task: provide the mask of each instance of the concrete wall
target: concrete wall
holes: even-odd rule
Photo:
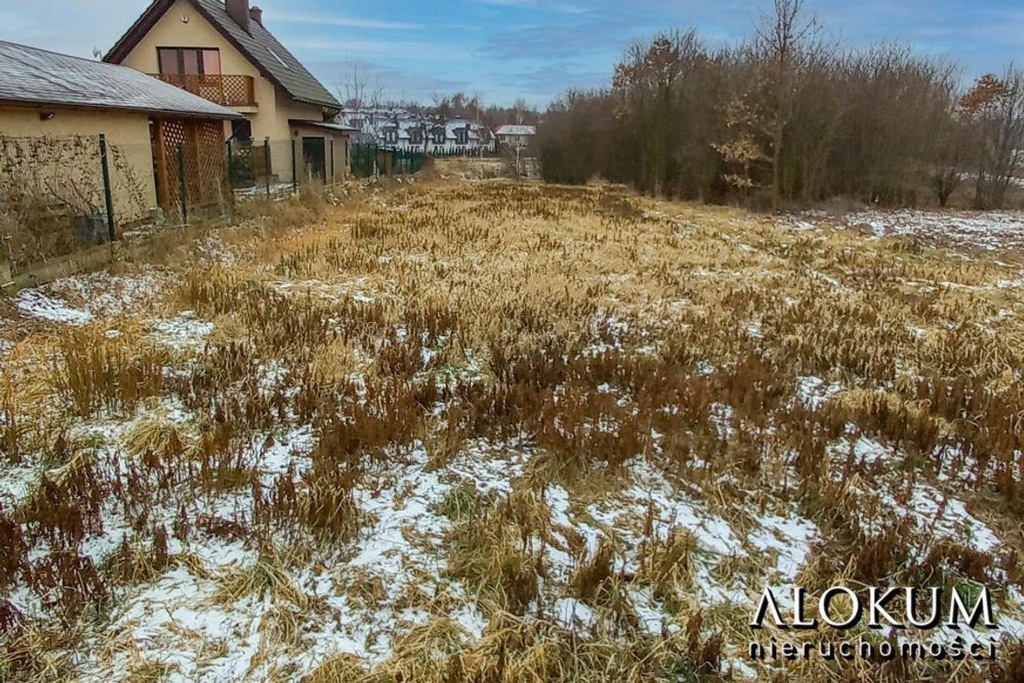
[[[103,187],[98,145],[89,139],[103,133],[112,147],[111,176],[116,218],[120,224],[141,218],[157,205],[148,114],[143,114],[67,109],[48,107],[0,107],[0,136],[19,138],[35,138],[40,153],[52,148],[55,154],[43,156],[33,166],[37,181],[45,185],[59,183],[66,189],[69,184],[77,184],[82,187]],[[73,136],[84,136],[80,149],[71,150],[68,141]],[[102,206],[102,198],[90,196],[89,200]],[[42,113],[54,114],[50,120],[43,121]],[[54,138],[52,145],[46,144],[47,137]]]

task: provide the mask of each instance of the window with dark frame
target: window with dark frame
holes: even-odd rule
[[[221,75],[221,62],[219,49],[213,48],[170,48],[162,47],[157,49],[160,75]]]

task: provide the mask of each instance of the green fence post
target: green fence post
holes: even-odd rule
[[[182,224],[187,225],[188,221],[187,198],[187,188],[185,174],[185,153],[183,144],[179,144],[177,151],[179,179],[179,188],[181,204],[182,218]]]
[[[293,193],[297,193],[298,189],[297,163],[296,154],[296,141],[294,137],[291,139],[292,155],[293,186]]]
[[[104,187],[104,198],[107,217],[108,231],[109,238],[112,243],[116,238],[116,230],[110,174],[109,169],[108,148],[105,134],[99,134],[99,145],[102,175]]]
[[[228,170],[229,188],[234,189],[236,180],[235,179],[234,162],[232,150],[232,141],[228,140],[226,143],[228,166]]]
[[[264,152],[265,166],[265,181],[267,197],[269,201],[271,194],[271,187],[270,183],[271,173],[271,160],[270,139],[268,136],[265,140]]]

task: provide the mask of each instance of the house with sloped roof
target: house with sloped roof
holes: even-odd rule
[[[463,118],[439,119],[428,116],[420,116],[403,109],[387,108],[345,108],[335,120],[358,131],[360,141],[373,142],[385,149],[427,153],[433,156],[474,155],[496,152],[497,141],[493,133],[486,125]]]
[[[292,181],[292,168],[330,183],[344,176],[351,130],[332,121],[342,105],[304,65],[266,28],[263,11],[244,0],[154,0],[106,55],[103,61],[128,66],[242,114],[226,138],[239,145],[270,140],[273,153],[270,164],[274,175],[282,181]]]
[[[537,133],[536,127],[529,125],[508,124],[499,127],[495,132],[496,135],[501,144],[513,147],[527,147],[535,137]]]
[[[175,207],[182,184],[177,174],[178,161],[173,152],[153,143],[153,129],[172,131],[182,142],[183,160],[191,171],[184,184],[194,205],[215,202],[223,191],[224,164],[222,139],[226,123],[243,118],[232,110],[128,68],[7,42],[0,41],[0,171],[0,206],[13,200],[4,193],[38,191],[53,200],[57,209],[73,205],[101,207],[108,203],[102,191],[99,139],[101,135],[119,174],[112,186],[112,208],[116,209],[115,221],[124,224],[144,217],[158,206]],[[212,140],[216,153],[205,157],[200,147],[203,140]]]

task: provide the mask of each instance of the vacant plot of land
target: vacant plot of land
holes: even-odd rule
[[[782,217],[779,221],[780,227],[812,230],[817,228],[854,229],[875,237],[905,237],[931,246],[950,247],[958,251],[976,252],[1013,253],[1019,256],[1024,243],[1024,211],[941,211],[900,210],[896,211],[856,211],[839,215],[832,215],[820,211]]]
[[[933,251],[908,237],[867,238],[856,229],[790,228],[740,212],[639,200],[612,188],[569,189],[501,183],[416,186],[330,210],[303,230],[275,230],[275,219],[200,241],[172,262],[70,279],[14,299],[0,387],[0,679],[411,681],[682,681],[789,677],[823,681],[939,678],[1013,680],[1024,623],[1021,523],[1024,519],[1024,307],[1020,269],[1002,254],[979,256]],[[815,597],[828,586],[940,586],[992,590],[1001,629],[958,634],[1001,646],[997,662],[754,662],[746,656],[751,641],[952,641],[950,631],[755,632],[747,625],[765,585],[782,590],[797,584]]]

